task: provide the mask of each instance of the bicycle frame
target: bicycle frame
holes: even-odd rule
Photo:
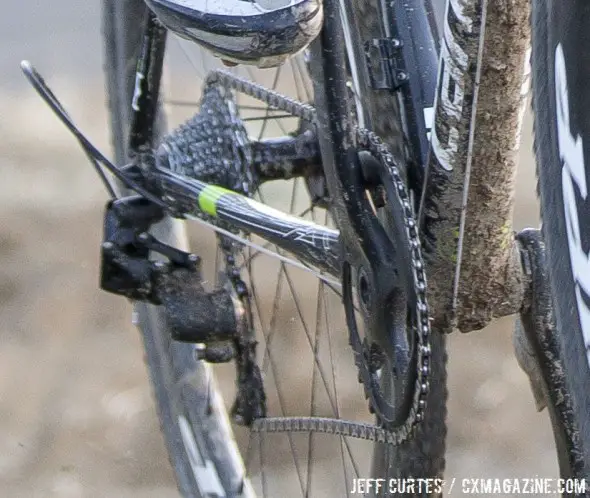
[[[528,1],[520,0],[506,13],[497,3],[484,0],[448,1],[437,74],[436,52],[437,42],[432,21],[432,6],[419,0],[411,2],[394,2],[383,6],[383,18],[393,20],[383,34],[416,41],[402,47],[401,62],[409,83],[400,89],[405,111],[405,130],[421,130],[407,135],[423,184],[415,186],[421,200],[419,211],[424,251],[429,277],[429,299],[435,327],[448,331],[455,327],[465,331],[481,328],[494,318],[517,312],[520,308],[524,294],[518,246],[514,240],[511,222],[514,196],[515,158],[526,95],[522,90],[523,76],[499,79],[503,74],[522,75],[528,46]],[[166,33],[158,24],[148,22],[146,33],[149,50],[145,50],[138,66],[130,145],[132,153],[151,144],[151,130],[145,127],[155,113]],[[265,223],[281,226],[285,215],[261,216],[249,211],[247,221],[239,212],[247,204],[234,195],[223,197],[224,209],[230,209],[231,200],[237,201],[232,223],[258,227],[258,234],[315,265],[334,273],[334,265],[315,254],[310,262],[309,243],[294,242],[293,232],[284,240],[272,230],[265,231]],[[328,122],[323,126],[319,116],[324,170],[331,193],[341,188],[332,176],[347,162],[329,144],[353,142]],[[335,235],[305,222],[306,230],[319,240],[334,240]],[[345,88],[325,98],[326,109],[340,105],[333,97],[346,97]],[[330,74],[334,81],[345,82],[345,75]],[[341,227],[347,222],[336,215],[336,224]],[[334,31],[327,26],[323,33],[329,38]],[[431,126],[430,148],[426,137]],[[409,27],[414,38],[408,36]],[[316,87],[316,98],[321,98]]]
[[[340,276],[340,243],[338,231],[285,213],[232,191],[197,180],[188,180],[167,170],[160,170],[162,184],[165,191],[173,191],[177,201],[182,201],[188,214],[192,214],[197,218],[203,213],[259,236],[271,243],[295,255],[302,261],[327,273],[338,280]]]
[[[427,166],[425,187],[420,212],[424,250],[430,283],[429,300],[434,312],[435,326],[445,331],[456,327],[465,332],[482,328],[494,318],[518,312],[521,308],[524,290],[519,249],[514,239],[512,219],[516,169],[516,153],[528,90],[527,51],[529,45],[528,0],[511,1],[509,8],[486,0],[450,1],[447,6],[439,72],[430,161]]]

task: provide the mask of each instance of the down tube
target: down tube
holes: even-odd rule
[[[494,0],[449,0],[445,14],[431,149],[420,213],[425,258],[429,277],[429,299],[437,328],[448,331],[456,327],[465,332],[481,328],[494,318],[519,311],[522,295],[520,263],[512,228],[512,218],[517,152],[528,87],[529,9],[529,0],[498,2]]]

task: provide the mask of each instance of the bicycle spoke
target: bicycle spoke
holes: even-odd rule
[[[283,393],[280,387],[277,367],[270,354],[268,354],[269,362],[279,404],[279,408],[281,416],[285,417],[286,413],[286,404]],[[291,432],[287,434],[291,451],[291,455],[297,472],[302,492],[303,494],[303,480],[297,459],[294,445]],[[266,344],[268,344],[269,331],[264,326],[264,325],[260,319],[262,333]],[[260,318],[261,308],[258,299],[257,294],[253,292],[256,310]],[[273,321],[273,317],[271,317],[271,324]]]
[[[284,264],[282,261],[280,265],[274,296],[273,307],[270,324],[271,336],[266,342],[266,344],[262,364],[262,371],[264,372],[267,367],[266,362],[270,355],[270,342],[276,329],[275,324],[277,305],[280,298],[282,285],[282,277],[285,270]],[[294,186],[292,190],[292,195],[289,209],[291,214],[294,206],[293,196]],[[264,204],[264,195],[262,191],[258,192],[260,199]],[[278,248],[275,244],[275,249],[278,254]]]
[[[328,317],[328,310],[324,288],[325,284],[321,282],[317,283],[321,288],[325,322],[327,334],[328,350],[330,359],[333,387],[334,385],[334,395],[336,402],[336,410],[335,417],[340,419],[340,407],[338,397],[338,392],[336,380],[335,364],[334,360],[332,344],[332,337]],[[348,487],[347,483],[351,482],[348,476],[346,465],[344,449],[346,448],[348,456],[355,472],[357,478],[360,474],[359,469],[349,444],[345,438],[341,437],[340,440],[340,453],[344,476],[345,474],[345,486],[347,497],[348,495]]]
[[[304,60],[298,57],[296,62],[301,79],[303,83],[306,99],[309,103],[313,101],[313,84],[311,79],[308,73],[306,68],[303,68]]]
[[[324,322],[325,322],[328,351],[330,361],[332,378],[332,382],[336,404],[335,417],[340,419],[340,406],[338,396],[338,389],[336,381],[336,376],[331,334],[330,325],[328,318],[328,308],[326,300],[325,289],[326,285],[322,282],[318,280],[318,294],[321,295],[321,305],[324,311]],[[345,438],[340,437],[340,456],[344,477],[344,485],[346,496],[349,496],[349,488],[348,484],[350,481],[346,464],[344,449],[346,447],[349,453],[349,457],[354,465],[355,463],[351,453],[350,448],[346,443]],[[324,218],[324,224],[327,225],[328,221],[328,214],[326,211]],[[319,325],[319,316],[318,318],[318,327]],[[313,214],[312,217],[316,218]]]
[[[200,218],[186,216],[190,219],[228,237],[229,238],[238,242],[245,246],[257,249],[257,250],[282,262],[309,272],[319,279],[337,288],[341,287],[341,283],[337,282],[321,273],[313,268],[300,262],[284,256],[274,251],[268,250],[263,247],[237,235]]]
[[[272,85],[271,90],[276,90],[276,89],[281,71],[282,66],[279,66],[275,71],[274,79]],[[262,138],[266,129],[267,121],[264,121],[258,134],[258,140],[259,142]],[[268,107],[265,114],[268,119],[269,113],[269,109]]]
[[[176,40],[179,47],[185,58],[197,74],[201,80],[205,80],[206,75],[204,69],[202,57],[200,61],[201,63],[201,71],[197,66],[197,64],[190,55],[185,45],[181,39],[175,36],[174,39]]]
[[[300,321],[303,327],[308,343],[313,352],[313,344],[309,330],[303,318],[300,302],[293,289],[293,283],[287,271],[285,270],[286,279],[298,313]],[[321,368],[319,357],[314,354],[314,364],[317,368],[320,374],[321,379],[327,394],[333,413],[336,413],[336,405],[335,401],[331,395],[328,382],[327,381],[327,377],[322,367]]]
[[[243,122],[250,122],[261,121],[269,118],[267,117],[269,116],[257,116],[255,117],[249,117],[241,118],[242,123]],[[281,115],[275,115],[271,117],[274,119],[296,119],[295,117],[289,114],[283,114]]]
[[[268,485],[266,477],[264,459],[264,440],[265,434],[263,433],[259,435],[259,455],[260,467],[262,486],[263,493],[263,497],[268,496]]]
[[[325,287],[327,287],[342,300],[342,294],[329,284],[319,280],[317,285],[321,288],[325,323],[327,334],[328,349],[330,361],[333,387],[336,404],[335,417],[340,419],[340,407],[338,397],[338,392],[336,379],[335,364],[332,345],[332,336],[330,324],[328,317],[328,307],[325,292]],[[344,475],[348,476],[345,463],[344,448],[346,448],[347,453],[353,467],[357,479],[360,474],[356,460],[355,460],[349,443],[346,438],[341,437],[340,442],[341,456]],[[325,210],[324,215],[323,224],[328,226],[329,218],[329,213]],[[312,207],[311,215],[312,221],[317,222],[315,210]],[[351,482],[346,476],[345,488],[348,495],[348,487],[346,483]],[[353,307],[358,312],[356,305]]]
[[[282,416],[286,414],[285,406],[286,404],[281,390],[279,386],[279,381],[278,370],[270,353],[270,348],[273,336],[276,329],[275,323],[276,317],[276,302],[280,295],[280,291],[282,279],[278,275],[275,291],[275,301],[273,304],[273,310],[268,330],[262,320],[263,313],[258,296],[256,285],[252,276],[250,263],[249,272],[250,288],[263,337],[265,344],[261,370],[264,374],[270,364],[271,373],[276,390],[277,397],[279,402],[279,409]],[[302,492],[303,494],[303,478],[298,464],[294,445],[291,434],[287,435],[291,450],[291,454],[298,476]]]
[[[273,319],[276,315],[278,301],[280,296],[280,292],[283,274],[285,277],[301,323],[303,327],[308,343],[313,350],[311,335],[307,325],[304,320],[300,302],[294,289],[294,285],[284,264],[281,262],[277,284],[275,291],[275,298],[273,304],[273,313],[271,319],[271,331],[275,330]],[[319,369],[321,377],[333,410],[335,406],[334,400],[331,397],[326,377],[320,365],[319,358],[314,354],[314,364]],[[295,181],[293,186],[289,211],[292,213],[295,206],[295,200],[297,189],[297,181]],[[264,359],[269,353],[269,346],[267,342],[264,355]],[[264,202],[263,193],[259,193],[261,201]],[[263,358],[263,372],[265,368],[265,363]]]
[[[276,312],[278,307],[278,303],[280,299],[281,292],[282,286],[282,277],[284,268],[282,265],[278,275],[277,284],[275,290],[275,296],[273,301],[273,305],[270,323],[269,327],[270,331],[269,335],[266,339],[265,348],[263,356],[262,365],[262,371],[263,373],[267,370],[270,359],[270,352],[271,342],[273,337],[276,330],[275,322],[276,318]]]
[[[246,260],[238,267],[241,270],[258,257],[263,254],[268,254],[261,251],[257,251],[252,254],[250,254]],[[297,215],[300,219],[310,213],[313,208],[309,207]],[[274,244],[270,242],[266,242],[262,247],[264,249],[269,249]]]
[[[204,219],[196,218],[197,222],[240,244],[235,268],[242,270],[250,295],[252,325],[259,341],[258,361],[263,377],[269,413],[280,417],[293,416],[293,410],[300,416],[328,416],[336,418],[347,415],[349,388],[343,385],[341,365],[345,365],[348,373],[355,368],[352,357],[341,358],[340,350],[346,337],[346,328],[332,320],[331,308],[334,300],[342,300],[341,284],[334,278],[321,272],[273,244],[253,235],[241,233],[235,234]],[[343,481],[345,496],[349,496],[350,477],[363,475],[358,468],[364,466],[354,442],[343,436],[328,436],[312,433],[302,436],[289,432],[279,435],[248,431],[240,441],[244,466],[243,482],[255,484],[259,496],[276,496],[276,485],[287,485],[291,495],[298,494],[307,498],[316,496],[330,474]],[[284,182],[267,182],[256,192],[261,202],[290,213],[329,226],[329,212],[323,209],[323,216],[312,204],[302,178],[293,178],[290,185]],[[237,93],[236,102],[249,135],[260,140],[281,133],[284,137],[292,134],[299,125],[290,114],[257,103],[253,98]],[[284,93],[285,85],[299,101],[313,103],[313,91],[306,64],[300,56],[271,71],[260,71],[269,89]],[[179,39],[178,44],[190,66],[203,79],[207,73],[207,66],[216,67],[213,57],[193,58]],[[217,288],[220,275],[223,283],[225,256],[219,250],[208,256],[215,269],[213,279]],[[167,106],[197,108],[200,102],[170,98],[163,101]],[[296,386],[302,390],[303,400],[297,405],[292,394],[293,382],[301,382]],[[277,477],[282,471],[276,458],[283,454],[289,478]],[[253,81],[260,81],[256,70],[244,66],[243,71]],[[297,339],[296,358],[284,346]],[[207,404],[214,394],[208,377],[207,382]],[[286,187],[284,194],[291,194],[289,202],[282,191],[272,189]],[[289,375],[295,365],[297,375]],[[303,359],[304,369],[296,362]],[[323,437],[331,437],[325,445]],[[304,271],[297,274],[293,267]],[[310,276],[318,281],[313,285]]]
[[[180,107],[188,107],[195,108],[199,107],[200,103],[196,101],[175,100],[173,99],[165,99],[161,102],[166,105]]]
[[[315,330],[316,339],[312,341],[311,334],[305,321],[300,301],[291,277],[287,268],[282,265],[281,271],[281,275],[284,274],[288,285],[292,300],[295,305],[299,319],[305,333],[308,344],[312,350],[314,365],[313,369],[312,386],[315,386],[316,378],[315,376],[318,372],[324,388],[334,417],[339,418],[339,409],[336,394],[332,396],[324,369],[322,368],[319,356],[319,330]],[[359,475],[358,468],[348,441],[346,438],[340,437],[340,442],[344,472],[346,473],[344,459],[344,449],[345,447],[349,458],[357,476]],[[293,188],[290,210],[292,213],[295,205],[296,183]],[[332,377],[334,388],[336,388],[336,384],[333,360],[333,356],[331,356],[332,370]],[[310,468],[308,468],[307,494],[311,486]],[[311,446],[308,450],[308,464],[313,455]],[[312,218],[315,222],[315,214],[312,207],[310,207]],[[326,225],[328,220],[328,213],[325,212],[324,224]],[[310,434],[309,444],[312,445],[314,436]],[[326,326],[329,331],[329,327],[326,315]],[[315,390],[312,402],[313,406],[315,399]],[[315,412],[315,408],[313,408],[311,413]],[[319,281],[320,286],[324,283]],[[275,297],[279,294],[275,292]],[[326,305],[323,309],[327,310]]]
[[[296,75],[294,61],[293,63],[293,59],[292,58],[289,62],[290,65],[293,70],[293,77],[294,83],[296,90],[297,98],[300,102],[304,100],[300,86],[300,82]]]
[[[308,464],[307,477],[306,498],[309,498],[312,482],[312,474],[313,448],[314,434],[309,432],[308,439]],[[321,301],[319,298],[319,285],[318,288],[318,296],[316,308],[316,320],[314,336],[314,358],[318,358],[320,343],[319,344],[320,335],[319,319],[321,312]],[[314,362],[314,364],[312,375],[310,409],[310,416],[316,415],[315,395],[316,389],[316,383],[317,379],[316,376],[318,368]]]
[[[310,90],[305,82],[305,79],[303,75],[304,72],[301,66],[302,62],[301,58],[295,58],[290,60],[291,66],[294,70],[293,73],[295,84],[297,88],[297,94],[298,100],[306,102],[312,102],[312,99]]]
[[[291,294],[297,302],[296,306],[300,321],[306,330],[308,325],[305,323],[299,302],[295,296],[293,285],[284,263],[281,261],[279,269],[274,295],[273,305],[269,327],[269,332],[265,333],[263,328],[263,333],[265,336],[265,346],[262,364],[263,373],[270,365],[276,387],[282,414],[284,411],[284,402],[278,388],[278,379],[276,375],[276,368],[271,351],[271,343],[277,329],[278,311],[278,306],[282,293],[283,276],[287,280]],[[310,483],[309,481],[311,474],[310,466],[312,461],[313,453],[310,458],[308,454],[308,465],[307,480],[304,491],[304,486],[299,467],[296,462],[297,471],[301,481],[300,481],[303,496],[308,496]],[[294,180],[291,192],[291,199],[289,209],[290,214],[294,212],[296,199],[298,188],[298,182]],[[289,443],[292,447],[293,454],[294,452],[294,447],[291,434],[288,435]],[[260,312],[260,306],[258,303],[258,297],[256,292],[256,306],[259,314]],[[313,356],[316,360],[314,370],[320,366],[316,355]],[[264,203],[264,194],[259,192],[260,199]],[[312,380],[312,393],[314,383]],[[309,445],[308,451],[313,446]],[[310,332],[307,332],[308,337]]]
[[[299,319],[302,325],[310,347],[313,351],[313,347],[310,333],[307,325],[305,322],[301,309],[301,305],[296,292],[295,292],[292,280],[286,268],[283,267],[283,269],[293,301],[295,304]],[[333,412],[335,405],[334,400],[330,397],[330,392],[326,378],[324,373],[320,366],[320,362],[317,354],[314,354],[314,372],[316,367],[318,369],[332,407]],[[295,206],[295,197],[296,195],[298,182],[296,180],[293,185],[290,211],[292,213]]]

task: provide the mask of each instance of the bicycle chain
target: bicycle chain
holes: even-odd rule
[[[366,129],[356,128],[357,147],[368,151],[379,160],[386,169],[394,185],[397,198],[395,201],[401,209],[401,213],[404,217],[407,242],[411,251],[413,287],[416,298],[415,307],[417,323],[411,324],[418,342],[416,379],[412,405],[405,421],[396,427],[381,427],[376,425],[319,417],[276,417],[260,418],[253,421],[251,429],[256,432],[317,432],[351,437],[397,445],[401,444],[411,436],[415,427],[424,419],[429,383],[431,347],[430,342],[430,323],[426,293],[426,279],[424,263],[422,259],[418,228],[407,188],[394,157],[380,138],[374,133]],[[219,84],[257,99],[276,109],[280,110],[310,122],[314,122],[316,118],[315,109],[310,105],[295,100],[222,70],[211,72],[207,79],[206,86]],[[226,272],[241,299],[247,298],[246,284],[242,281],[231,246],[226,246],[223,250],[226,257]],[[374,388],[365,384],[365,397]],[[355,354],[362,358],[364,352],[355,350]],[[365,360],[363,368],[369,368]]]

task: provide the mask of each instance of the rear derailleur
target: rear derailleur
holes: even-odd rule
[[[266,400],[259,368],[255,356],[256,343],[252,329],[250,316],[243,303],[247,301],[247,287],[234,274],[233,285],[209,291],[204,288],[201,273],[201,260],[197,255],[185,252],[160,242],[149,233],[150,227],[164,218],[164,213],[161,207],[140,196],[131,196],[108,202],[106,207],[101,258],[100,286],[103,290],[135,300],[148,302],[162,307],[172,338],[177,341],[200,344],[196,351],[197,359],[213,363],[236,362],[237,395],[232,411],[233,418],[238,423],[249,425],[266,414]]]

